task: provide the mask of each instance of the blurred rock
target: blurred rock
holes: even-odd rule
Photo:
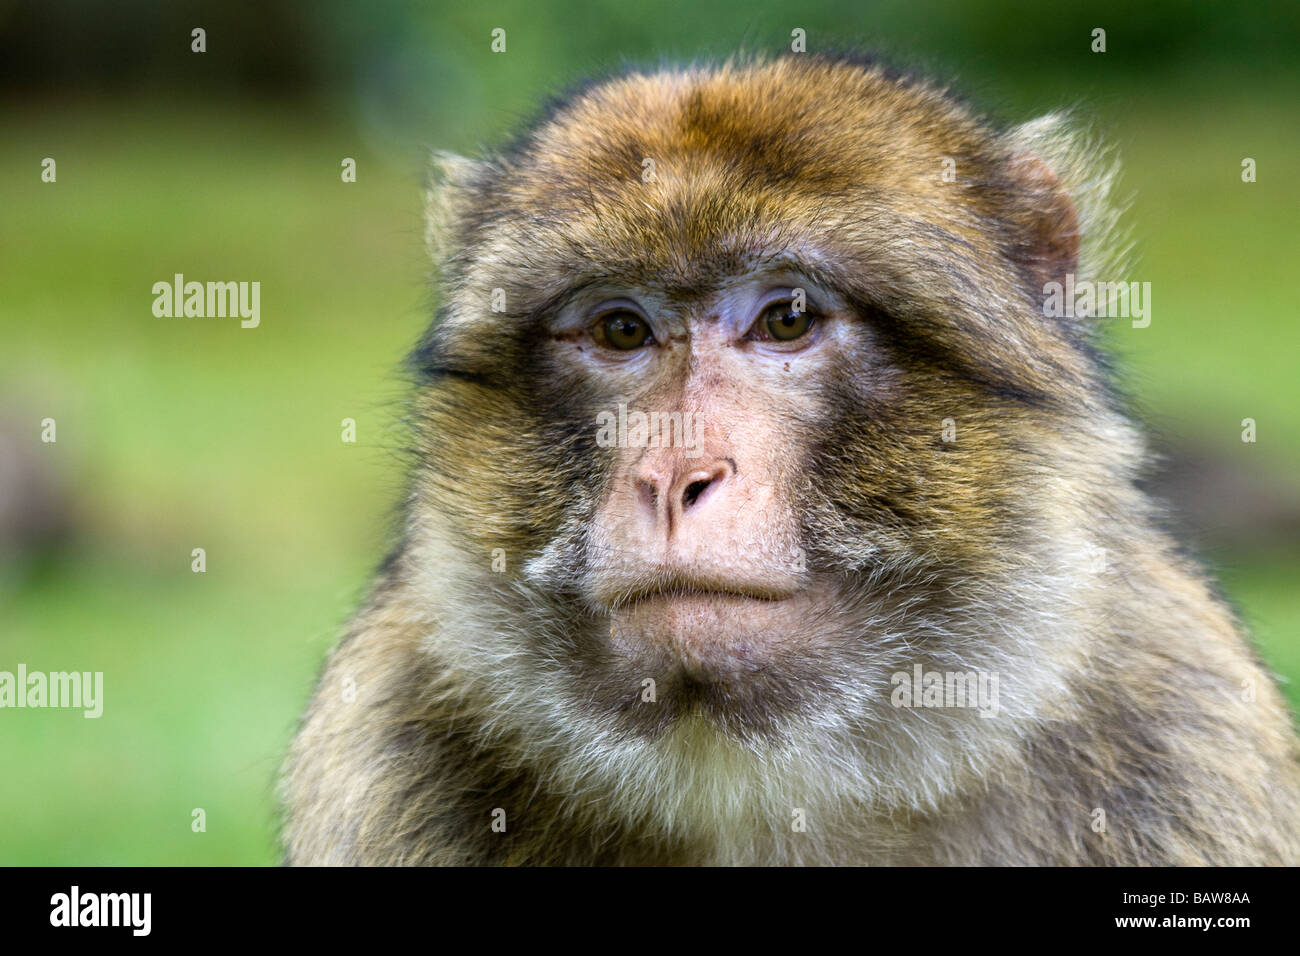
[[[1203,550],[1235,552],[1285,551],[1300,552],[1300,482],[1256,452],[1253,446],[1246,446],[1247,453],[1229,456],[1208,447],[1183,442],[1157,446],[1160,462],[1144,484],[1151,492],[1171,507],[1174,530],[1183,533],[1190,544]]]
[[[59,450],[57,443],[47,444],[40,440],[40,417],[7,411],[0,414],[0,566],[25,563],[46,555],[62,546],[71,536],[73,510],[58,458]],[[0,402],[12,409],[12,403]]]

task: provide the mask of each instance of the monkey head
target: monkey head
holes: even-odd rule
[[[888,710],[888,675],[919,660],[956,667],[1031,665],[1035,620],[1045,602],[1068,619],[1089,522],[1129,465],[1131,434],[1110,404],[1083,328],[1041,314],[1042,284],[1080,269],[1079,237],[1089,211],[1067,187],[1075,173],[1051,123],[998,131],[935,88],[858,62],[797,58],[621,77],[574,94],[501,154],[475,161],[444,157],[429,201],[429,240],[441,270],[442,308],[415,353],[419,469],[410,510],[410,564],[404,570],[459,636],[438,652],[500,699],[536,701],[527,733],[563,737],[563,709],[617,739],[649,746],[682,725],[761,748],[811,726],[849,731],[900,719]],[[476,602],[446,600],[445,576],[472,577]]]

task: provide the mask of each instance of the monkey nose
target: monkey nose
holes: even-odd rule
[[[718,459],[700,466],[688,461],[685,467],[661,469],[645,468],[636,480],[638,496],[643,508],[656,526],[669,535],[693,512],[699,509],[721,489],[735,473],[735,465],[728,459]]]

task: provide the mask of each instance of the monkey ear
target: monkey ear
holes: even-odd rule
[[[452,257],[460,246],[472,190],[480,180],[487,164],[448,152],[438,151],[432,154],[432,165],[425,203],[425,240],[430,255],[436,263],[444,263]]]
[[[1111,178],[1097,162],[1105,159],[1105,151],[1096,144],[1062,112],[1046,115],[1011,129],[1006,137],[1006,172],[1011,184],[1012,220],[1019,228],[1021,257],[1040,287],[1048,282],[1064,280],[1065,275],[1079,271],[1081,222],[1085,217],[1095,227],[1094,217],[1082,216],[1078,204],[1091,205],[1094,199],[1104,199]]]
[[[1066,275],[1077,272],[1080,249],[1080,217],[1074,201],[1050,164],[1035,153],[1021,150],[1012,154],[1008,162],[1014,190],[1018,195],[1016,219],[1020,228],[1022,257],[1038,284],[1037,292],[1048,282],[1063,282]]]

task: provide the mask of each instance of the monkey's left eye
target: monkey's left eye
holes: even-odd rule
[[[757,340],[774,340],[780,342],[786,342],[798,339],[807,334],[814,324],[814,316],[807,310],[797,311],[791,301],[781,301],[768,306],[751,329],[748,337]]]
[[[605,314],[598,323],[599,335],[604,343],[617,350],[625,351],[639,348],[652,340],[652,332],[650,326],[641,316],[629,310],[618,310]]]

